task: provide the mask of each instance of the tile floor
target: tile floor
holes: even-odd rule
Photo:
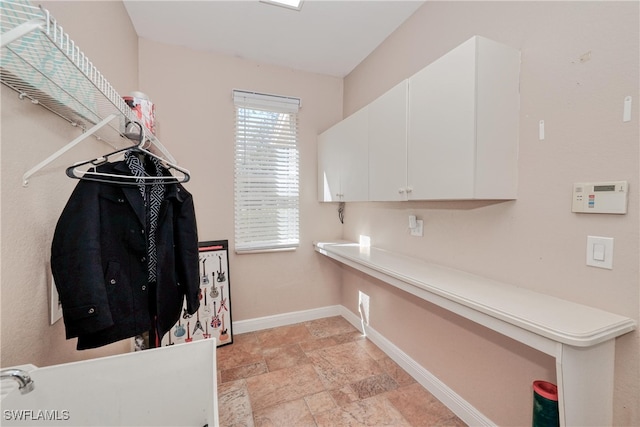
[[[220,348],[217,353],[219,411],[220,425],[225,427],[244,426],[302,427],[343,426],[466,426],[463,422],[343,318],[339,316],[234,336],[234,343]]]

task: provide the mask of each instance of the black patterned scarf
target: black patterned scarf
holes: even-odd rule
[[[136,178],[141,195],[145,205],[148,209],[148,244],[147,242],[149,282],[155,282],[157,278],[157,268],[156,232],[159,215],[160,207],[164,197],[165,185],[160,183],[151,185],[149,193],[143,177],[148,175],[142,162],[135,151],[130,150],[125,153],[124,158],[127,165],[132,173]],[[155,167],[155,176],[159,177],[163,177],[163,169],[161,163],[157,158],[150,156],[149,158]]]

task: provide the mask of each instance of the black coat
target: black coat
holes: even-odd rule
[[[161,205],[156,232],[157,260],[157,284],[153,290],[148,281],[146,211],[138,186],[109,184],[92,181],[79,181],[58,221],[53,238],[51,264],[55,283],[59,293],[62,306],[67,339],[78,337],[77,349],[94,348],[143,333],[152,329],[152,317],[157,313],[157,330],[161,338],[176,323],[180,315],[185,296],[190,315],[198,310],[199,276],[198,243],[194,206],[191,194],[179,184],[166,184],[164,200]],[[129,175],[129,168],[121,161],[98,166],[100,172]]]

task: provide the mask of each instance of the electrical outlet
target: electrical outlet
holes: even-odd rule
[[[416,225],[415,227],[410,229],[412,237],[413,236],[423,237],[423,220],[416,220]]]
[[[411,229],[415,228],[417,223],[416,224],[417,219],[415,215],[409,215],[409,228]]]

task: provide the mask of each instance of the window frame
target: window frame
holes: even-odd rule
[[[300,243],[300,153],[298,133],[298,113],[301,103],[299,98],[287,97],[247,91],[233,90],[235,116],[234,157],[234,233],[235,253],[240,254],[296,250]],[[252,239],[251,235],[263,237]]]

